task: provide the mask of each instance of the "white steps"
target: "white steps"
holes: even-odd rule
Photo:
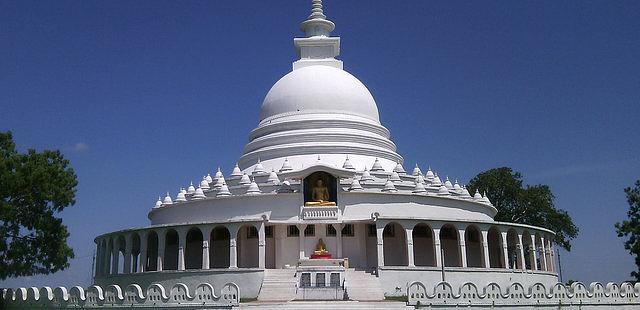
[[[384,292],[377,277],[364,271],[352,269],[347,269],[345,274],[346,282],[345,289],[350,300],[363,301],[382,301],[385,299]]]
[[[295,299],[296,289],[296,279],[295,277],[296,269],[265,269],[263,283],[258,297],[258,301],[289,301]]]

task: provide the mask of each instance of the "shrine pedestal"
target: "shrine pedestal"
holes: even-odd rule
[[[325,253],[321,254],[312,254],[310,258],[313,259],[330,259],[332,258],[332,254],[330,253]]]

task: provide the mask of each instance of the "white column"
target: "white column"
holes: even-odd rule
[[[459,235],[459,244],[461,264],[462,267],[465,268],[467,267],[466,245],[465,234],[465,230],[463,229],[458,229]]]
[[[120,247],[119,242],[119,238],[116,238],[114,242],[114,246],[112,251],[113,253],[112,270],[112,274],[118,274],[119,260],[119,249]]]
[[[238,228],[234,227],[230,230],[231,237],[230,235],[230,254],[229,252],[230,258],[230,268],[238,268],[237,261],[237,242]]]
[[[262,223],[261,221],[258,231],[258,256],[259,254],[258,263],[258,267],[264,269],[265,267],[265,248],[266,244],[265,233],[265,225],[264,220]]]
[[[444,266],[444,261],[443,261],[441,245],[440,236],[440,228],[433,228],[434,234],[433,234],[435,250],[436,262],[436,267],[440,267]]]
[[[137,272],[141,273],[146,271],[147,255],[148,248],[147,247],[148,243],[147,239],[149,235],[145,232],[141,232],[140,235],[140,258],[138,264],[138,268]]]
[[[531,234],[533,235],[530,235],[531,241],[531,252],[530,250],[531,255],[532,259],[531,257],[532,270],[538,270],[537,265],[536,248],[535,235]]]
[[[163,270],[164,262],[165,247],[166,231],[162,230],[161,230],[157,232],[158,239],[157,264],[157,271],[161,271]]]
[[[109,240],[106,240],[106,245],[105,249],[103,265],[104,271],[103,275],[109,275],[111,272],[110,267],[111,263],[112,247],[112,242],[110,246],[110,244]]]
[[[377,245],[377,261],[378,267],[384,266],[384,249],[383,236],[384,226],[382,227],[376,227]],[[378,224],[377,222],[376,225]]]
[[[541,262],[541,269],[545,271],[548,271],[547,262],[546,256],[545,241],[544,237],[541,236],[540,241],[541,241],[540,248],[540,257],[542,261]]]
[[[524,246],[522,240],[522,234],[518,234],[518,242],[519,242],[518,246],[519,252],[518,251],[519,256],[518,259],[521,265],[521,270],[526,270],[526,265],[524,255]]]
[[[125,236],[125,242],[126,242],[125,246],[124,259],[123,274],[126,274],[131,273],[131,266],[132,246],[132,236],[133,235],[129,234]]]
[[[550,260],[552,268],[552,270],[555,274],[557,266],[556,265],[555,253],[554,249],[553,244],[550,240],[549,242]]]
[[[299,257],[300,259],[304,259],[306,257],[305,254],[305,250],[304,248],[305,244],[304,240],[305,240],[304,234],[304,230],[305,230],[307,225],[302,224],[298,224],[297,226],[299,234]]]
[[[407,260],[409,268],[410,267],[415,267],[413,241],[412,228],[407,228],[409,229],[405,229],[406,237],[407,252],[407,256],[408,260]]]
[[[504,263],[504,268],[506,269],[510,269],[509,262],[508,243],[507,236],[507,232],[501,232],[502,246],[502,251]]]
[[[341,234],[342,228],[342,224],[335,224],[334,228],[336,229],[336,238],[337,250],[336,248],[337,254],[337,258],[343,258],[342,233]]]
[[[487,230],[483,230],[482,232],[481,230],[482,236],[482,243],[484,258],[484,267],[487,268],[491,268],[490,261],[489,249],[488,244],[488,232]]]
[[[178,259],[177,270],[185,270],[185,255],[186,237],[187,233],[186,229],[177,229],[178,237]]]

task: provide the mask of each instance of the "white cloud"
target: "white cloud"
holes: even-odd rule
[[[73,151],[78,152],[84,152],[88,150],[89,149],[89,145],[85,143],[81,142],[77,142],[79,143],[75,143],[71,148]]]

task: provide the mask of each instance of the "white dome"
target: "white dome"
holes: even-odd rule
[[[366,87],[355,77],[342,69],[321,65],[313,65],[294,70],[280,79],[270,90],[263,101],[260,118],[261,121],[270,117],[283,114],[336,113],[361,116],[379,123],[379,114],[374,98]]]

